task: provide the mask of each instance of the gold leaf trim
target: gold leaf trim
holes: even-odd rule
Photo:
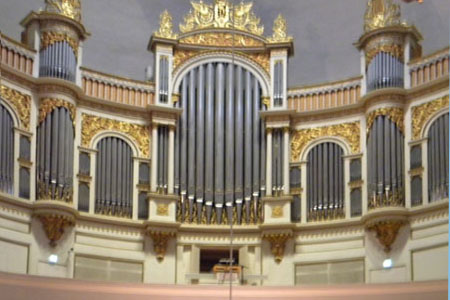
[[[173,32],[173,26],[172,17],[170,13],[166,10],[164,10],[162,14],[160,16],[160,25],[159,30],[155,32],[155,36],[163,38],[172,39],[176,39],[177,35]]]
[[[357,122],[346,123],[327,126],[315,128],[301,129],[294,132],[293,137],[291,143],[291,161],[298,161],[301,153],[306,145],[312,141],[322,137],[329,136],[341,137],[349,143],[352,153],[355,154],[360,152],[360,126],[359,121],[355,121]]]
[[[416,106],[412,106],[412,131],[413,139],[419,139],[424,126],[431,117],[438,111],[444,108],[449,106],[449,95],[445,96],[426,103]]]
[[[284,18],[280,13],[274,21],[273,29],[273,33],[272,37],[268,38],[269,42],[275,43],[280,42],[288,42],[292,41],[292,37],[287,35],[287,23],[285,18]]]
[[[150,139],[149,126],[134,124],[101,117],[84,114],[82,114],[82,145],[85,147],[89,147],[92,139],[95,135],[101,131],[107,130],[116,131],[124,134],[131,137],[137,144],[142,156],[149,157],[150,153]]]
[[[364,19],[364,31],[366,32],[374,30],[380,28],[397,25],[406,26],[407,24],[401,21],[400,5],[392,3],[392,0],[369,0],[365,14]]]
[[[8,101],[15,109],[19,117],[21,124],[22,128],[28,130],[30,129],[31,103],[31,96],[23,94],[13,89],[7,87],[1,84],[0,96],[4,99]]]
[[[369,134],[372,125],[377,116],[384,116],[388,117],[388,119],[395,123],[399,130],[404,134],[404,115],[403,110],[402,108],[394,107],[390,107],[386,108],[380,108],[373,111],[368,114],[366,118],[367,122],[367,134]]]
[[[365,55],[366,57],[366,66],[368,66],[373,58],[380,52],[385,52],[390,54],[394,57],[401,61],[403,61],[403,49],[401,45],[393,44],[386,44],[382,45],[378,45],[378,46],[367,51]]]
[[[47,0],[45,1],[46,5],[46,11],[50,12],[54,12],[75,20],[79,22],[81,21],[81,4],[79,0]]]
[[[76,107],[71,103],[60,99],[50,98],[43,98],[40,103],[39,110],[39,118],[38,122],[39,124],[46,119],[47,115],[52,112],[55,108],[63,107],[67,109],[70,113],[73,125],[75,129],[75,127]]]
[[[41,42],[40,49],[43,50],[52,45],[58,42],[62,42],[65,41],[69,44],[73,51],[75,56],[78,58],[78,42],[67,34],[68,33],[48,32],[43,32],[41,36]]]
[[[262,42],[246,36],[238,34],[220,32],[218,33],[205,33],[194,35],[184,38],[180,39],[180,43],[188,44],[193,45],[214,46],[219,47],[233,47],[231,46],[240,47],[261,47],[264,45]]]

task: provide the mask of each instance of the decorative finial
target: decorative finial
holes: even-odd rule
[[[46,6],[45,11],[60,14],[75,20],[76,21],[81,22],[81,5],[80,0],[45,0]]]
[[[161,37],[163,38],[174,39],[178,36],[173,32],[173,26],[172,17],[168,11],[164,10],[162,14],[160,16],[160,26],[159,31],[155,32],[155,36]]]
[[[380,28],[391,26],[407,26],[407,24],[401,21],[400,16],[400,7],[398,4],[394,4],[391,0],[369,0],[367,6],[364,19],[364,31],[366,32]]]
[[[274,20],[273,31],[273,35],[269,39],[270,42],[287,42],[292,40],[292,37],[288,36],[287,33],[287,23],[285,18],[280,14],[279,14],[277,18]]]

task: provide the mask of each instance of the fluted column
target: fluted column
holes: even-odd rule
[[[284,194],[287,195],[290,193],[289,168],[289,159],[290,161],[289,152],[289,127],[285,127],[283,130],[284,136],[283,141],[284,145],[283,149],[284,153],[283,158],[284,156],[283,165],[283,178]]]
[[[173,125],[169,126],[169,139],[168,144],[169,142],[168,149],[168,192],[169,194],[173,194],[174,190],[174,134],[175,128]]]
[[[266,147],[266,196],[271,196],[272,194],[272,128],[267,128],[266,130],[267,132]]]
[[[157,160],[158,154],[158,124],[153,124],[152,129],[152,138],[151,143],[152,147],[151,160],[151,190],[152,192],[156,192],[157,188],[157,168],[158,164]]]

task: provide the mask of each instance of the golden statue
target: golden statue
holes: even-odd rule
[[[270,42],[287,42],[292,40],[292,37],[288,36],[287,33],[287,23],[285,18],[280,14],[279,14],[277,18],[274,20],[273,31],[273,35],[269,39]]]
[[[75,20],[79,22],[81,21],[81,4],[79,0],[47,0],[45,1],[46,5],[46,11],[55,13],[60,14]]]
[[[169,12],[166,9],[160,16],[160,26],[159,31],[155,32],[155,36],[171,39],[176,39],[177,35],[173,32],[173,26],[172,17]]]
[[[364,31],[366,32],[380,28],[391,26],[397,26],[395,25],[405,26],[407,23],[401,22],[400,15],[400,7],[398,4],[394,4],[391,0],[369,0],[367,6],[364,19]]]

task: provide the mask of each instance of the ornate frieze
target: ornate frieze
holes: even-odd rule
[[[215,0],[214,5],[207,4],[202,2],[191,2],[193,9],[184,18],[184,24],[179,24],[180,31],[183,33],[205,28],[234,28],[240,30],[249,32],[258,35],[262,35],[264,31],[263,25],[260,25],[260,19],[255,16],[251,9],[252,9],[253,3],[242,3],[233,5],[226,0]]]
[[[89,147],[92,139],[95,135],[101,131],[116,131],[124,134],[132,138],[136,143],[142,156],[149,157],[150,153],[150,139],[149,126],[134,124],[130,123],[86,114],[82,114],[82,146]]]
[[[81,4],[79,0],[47,0],[45,1],[46,5],[46,11],[56,13],[67,17],[79,22],[81,21]]]
[[[39,124],[46,119],[47,115],[52,112],[55,108],[63,107],[67,109],[69,111],[73,124],[75,128],[76,107],[71,103],[67,101],[61,100],[63,99],[47,98],[42,98],[40,102],[39,111],[39,117],[38,122]]]
[[[389,118],[393,123],[395,123],[399,130],[404,134],[404,116],[403,109],[398,107],[388,107],[384,108],[380,108],[370,112],[366,117],[367,130],[367,134],[371,133],[370,132],[371,127],[376,117],[381,116],[385,116]]]
[[[54,32],[43,32],[41,36],[41,42],[40,49],[43,50],[52,45],[58,42],[66,41],[69,44],[73,51],[76,57],[78,56],[78,41],[65,32],[64,33]]]
[[[449,108],[449,95],[445,96],[426,103],[416,106],[412,106],[412,135],[413,139],[420,139],[422,131],[424,126],[431,117],[438,111],[444,108]]]
[[[289,42],[293,40],[293,38],[292,37],[287,35],[287,23],[285,18],[284,18],[280,13],[274,21],[273,29],[273,33],[272,37],[268,38],[269,42],[276,43],[285,42]]]
[[[162,14],[160,16],[160,25],[159,30],[154,33],[155,36],[163,38],[172,39],[176,39],[177,35],[173,32],[173,26],[172,17],[168,11],[164,10]]]
[[[195,45],[209,46],[220,47],[260,47],[264,46],[263,42],[257,40],[253,38],[243,35],[239,34],[235,34],[223,32],[207,32],[209,33],[204,33],[193,35],[180,39],[180,43]]]
[[[66,228],[75,225],[75,219],[66,215],[50,214],[43,214],[37,216],[41,222],[46,235],[50,242],[50,246],[55,247],[57,242],[60,240],[64,233]]]
[[[360,125],[359,121],[355,121],[357,122],[346,123],[327,126],[322,127],[302,129],[295,131],[292,136],[291,147],[291,161],[293,162],[298,161],[303,150],[307,144],[316,139],[327,136],[332,137],[340,137],[347,141],[351,149],[351,153],[355,154],[360,152]]]
[[[0,94],[1,98],[5,99],[12,105],[13,105],[18,115],[23,129],[28,130],[30,129],[31,102],[31,97],[1,84]]]
[[[366,32],[381,28],[392,26],[406,26],[406,23],[401,21],[400,16],[400,5],[392,3],[392,0],[369,0],[366,10],[364,18],[364,31]]]
[[[268,241],[270,241],[269,242],[271,246],[271,251],[273,255],[276,262],[279,263],[281,262],[284,256],[285,246],[287,241],[292,237],[292,233],[290,232],[282,232],[278,233],[264,233],[262,237]]]

